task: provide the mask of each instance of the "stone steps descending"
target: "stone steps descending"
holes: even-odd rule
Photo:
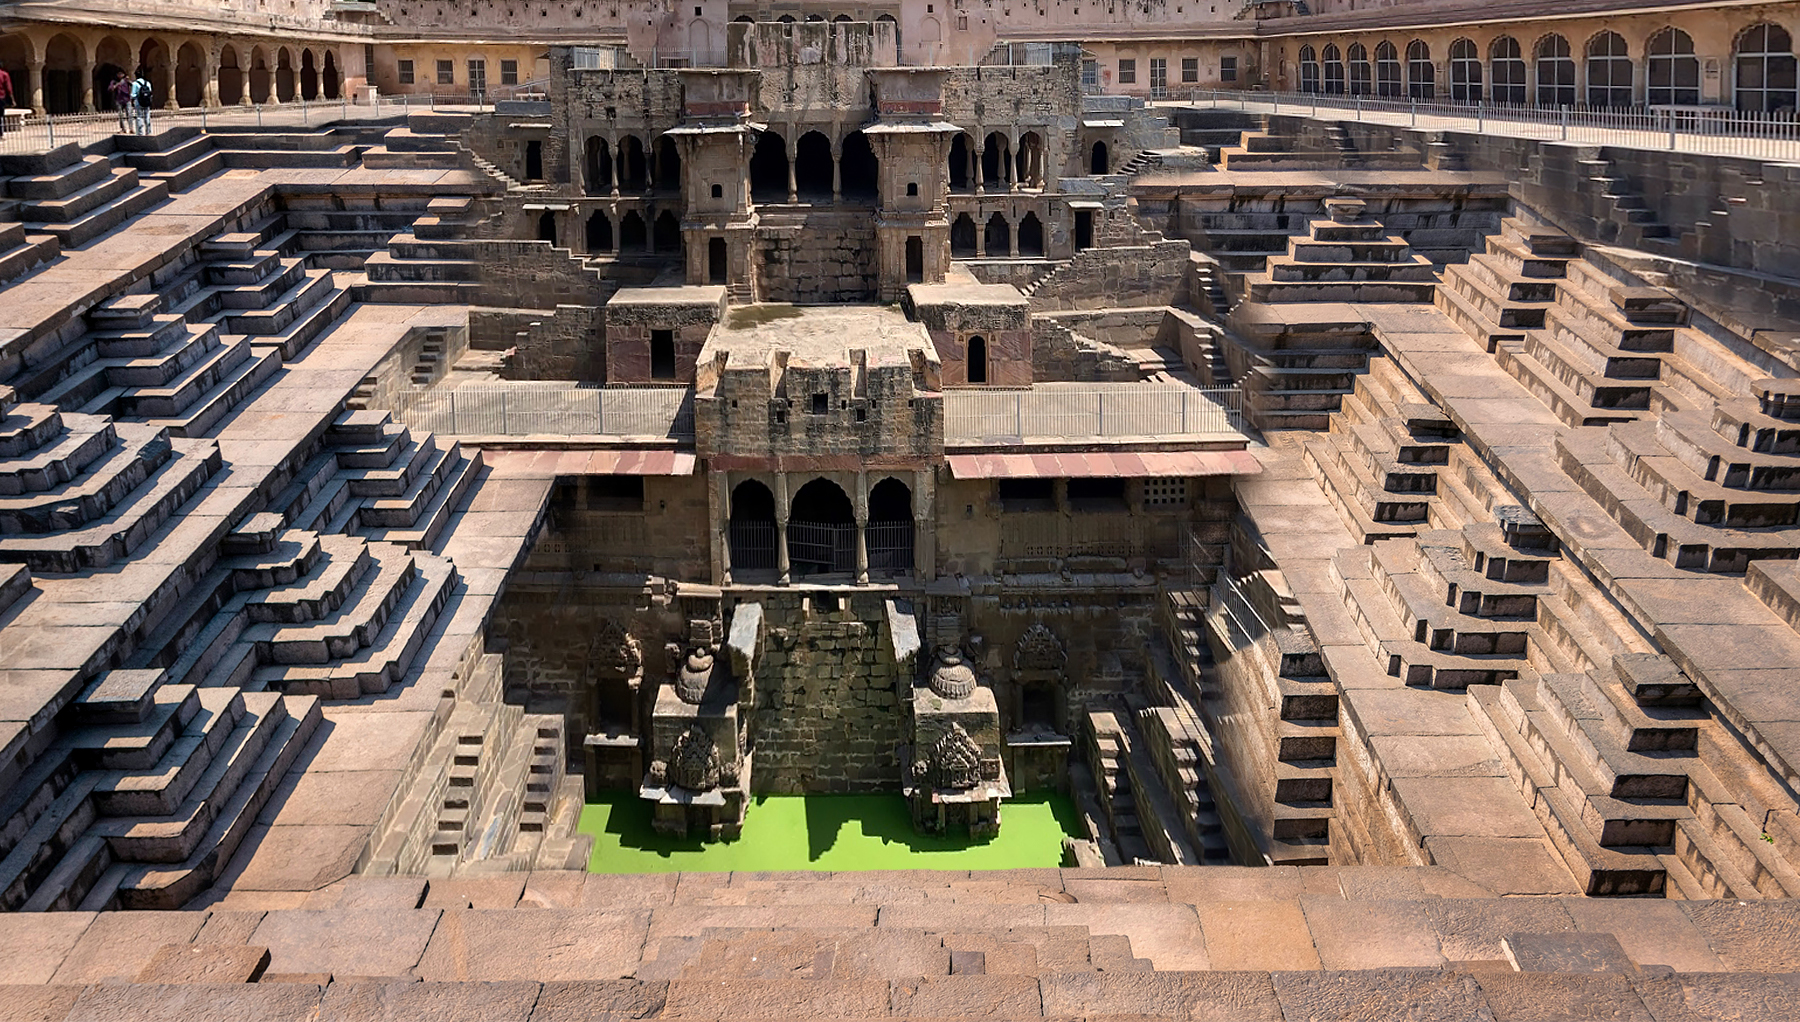
[[[5,282],[24,275],[45,264],[52,262],[60,255],[62,248],[60,239],[54,234],[27,231],[23,224],[15,222],[8,223],[0,222],[0,282]]]

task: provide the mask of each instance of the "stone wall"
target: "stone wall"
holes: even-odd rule
[[[1077,333],[1062,322],[1044,317],[1035,317],[1032,322],[1033,378],[1039,381],[1107,382],[1134,382],[1140,379],[1137,359],[1129,353],[1115,346]]]
[[[901,780],[900,748],[907,742],[907,709],[900,696],[913,678],[901,678],[879,593],[837,594],[838,610],[821,609],[816,595],[797,592],[760,594],[765,614],[764,648],[755,679],[756,695],[751,724],[753,791],[787,793],[897,791]]]
[[[471,308],[470,347],[482,350],[515,350],[501,372],[503,378],[517,380],[565,380],[585,382],[606,382],[608,376],[604,350],[604,331],[600,309],[584,305],[559,305],[555,310]]]
[[[1106,308],[1122,306],[1183,304],[1186,300],[1189,244],[1184,241],[1161,241],[1154,244],[1085,249],[1039,284],[1030,296],[1033,311]]]
[[[875,299],[878,285],[876,235],[873,218],[866,213],[812,214],[803,226],[759,228],[756,236],[758,292],[760,301],[811,304],[870,302]]]

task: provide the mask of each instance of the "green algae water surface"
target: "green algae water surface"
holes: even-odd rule
[[[960,869],[1001,869],[1064,866],[1063,836],[1079,833],[1079,817],[1065,796],[1036,794],[1003,804],[1000,836],[987,841],[915,833],[905,800],[899,795],[760,796],[752,799],[741,838],[727,842],[685,841],[653,832],[649,804],[624,791],[585,806],[579,829],[596,837],[589,870],[600,874],[681,871]]]

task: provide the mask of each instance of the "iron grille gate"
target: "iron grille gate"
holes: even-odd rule
[[[772,570],[777,567],[776,524],[771,520],[753,520],[730,520],[728,533],[730,544],[731,564],[733,571]]]
[[[793,572],[799,575],[850,572],[855,571],[855,525],[848,523],[830,523],[790,521],[787,531],[789,557]]]
[[[866,528],[865,540],[867,547],[869,567],[872,572],[893,573],[907,573],[913,571],[914,543],[914,526],[911,520],[871,521]]]

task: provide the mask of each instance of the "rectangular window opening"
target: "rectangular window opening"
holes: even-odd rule
[[[1039,512],[1056,510],[1054,479],[1003,479],[998,481],[998,498],[1003,512]]]
[[[1091,478],[1073,478],[1068,481],[1068,499],[1071,511],[1098,513],[1127,511],[1128,507],[1124,478],[1095,477]]]
[[[673,329],[651,330],[651,378],[657,380],[673,380],[676,376],[676,361]]]
[[[636,475],[599,475],[587,478],[586,509],[592,511],[621,512],[641,512],[644,507],[644,494],[643,477]]]

